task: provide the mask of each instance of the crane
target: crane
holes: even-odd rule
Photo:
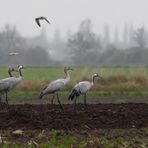
[[[18,71],[13,68],[9,68],[8,71],[8,73],[9,77],[13,77],[12,74],[13,71]],[[0,105],[1,103],[1,96],[2,92],[0,95]]]
[[[16,71],[18,71],[13,68],[9,68],[8,71],[8,73],[9,77],[13,77],[12,74],[12,72]]]
[[[15,86],[21,82],[23,76],[21,70],[22,69],[25,67],[21,65],[18,66],[19,77],[15,77],[14,78],[11,74],[9,75],[13,77],[11,77],[9,77],[4,79],[0,80],[0,92],[1,94],[4,93],[6,94],[6,102],[8,105],[8,99],[7,95],[9,91],[15,87]],[[1,95],[0,97],[0,104],[1,102]],[[8,71],[10,72],[9,69]]]
[[[64,67],[65,78],[58,79],[53,81],[46,86],[41,92],[40,95],[40,99],[42,99],[42,97],[48,94],[53,94],[53,98],[51,99],[51,103],[52,105],[55,97],[55,95],[57,96],[57,100],[61,108],[63,108],[59,99],[58,93],[70,80],[70,76],[68,71],[73,69],[69,67]]]
[[[20,54],[19,52],[11,52],[7,55],[12,56],[16,56]]]
[[[35,18],[35,20],[39,27],[42,26],[40,24],[40,20],[45,20],[49,25],[50,23],[46,17],[40,16],[42,17],[39,17]]]
[[[68,98],[69,100],[73,100],[75,97],[75,104],[76,106],[77,97],[81,95],[81,94],[84,95],[84,104],[86,107],[86,95],[87,93],[91,88],[94,84],[94,79],[97,77],[102,78],[96,73],[92,75],[92,81],[91,82],[89,81],[82,81],[76,84],[73,88]]]

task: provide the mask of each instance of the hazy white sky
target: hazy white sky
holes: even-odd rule
[[[28,35],[31,36],[38,34],[40,32],[40,28],[35,24],[34,18],[40,16],[45,16],[50,19],[51,25],[49,25],[43,22],[43,26],[47,29],[49,36],[53,33],[56,28],[61,29],[62,33],[65,34],[69,28],[73,31],[76,31],[81,21],[86,18],[90,18],[94,25],[94,30],[98,32],[102,32],[103,26],[105,23],[110,24],[113,29],[116,25],[121,31],[125,22],[129,24],[133,23],[135,27],[141,26],[141,25],[145,24],[145,27],[148,28],[148,0],[0,0],[0,30],[6,24],[16,25],[21,33],[26,36]]]

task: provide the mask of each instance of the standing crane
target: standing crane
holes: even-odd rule
[[[40,94],[40,99],[42,99],[42,97],[48,94],[53,94],[53,98],[51,99],[51,103],[52,105],[56,94],[57,98],[57,100],[61,108],[63,108],[59,99],[58,93],[70,80],[70,76],[68,72],[69,70],[73,70],[69,67],[64,67],[65,78],[58,79],[53,81],[46,86],[42,91]]]
[[[5,97],[7,105],[8,103],[8,99],[7,95],[9,91],[15,87],[15,86],[21,82],[23,75],[22,77],[22,72],[21,71],[24,67],[21,65],[18,66],[19,77],[13,77],[12,75],[10,72],[12,71],[7,70],[9,71],[11,77],[10,77],[0,80],[0,93],[5,93],[6,95],[6,99]],[[1,102],[1,95],[0,97],[0,104]]]
[[[73,100],[75,97],[75,104],[76,106],[77,96],[78,98],[81,94],[84,95],[84,104],[86,107],[86,95],[87,93],[91,88],[94,84],[94,79],[97,77],[102,78],[97,74],[96,73],[92,75],[92,81],[91,82],[87,81],[82,81],[76,84],[73,88],[68,98],[69,100]]]
[[[9,77],[13,77],[12,74],[12,72],[16,71],[18,71],[13,68],[9,68],[8,71],[8,73]],[[2,93],[1,91],[0,98],[0,105],[1,103],[1,97]],[[5,93],[6,93],[6,92],[5,91]]]

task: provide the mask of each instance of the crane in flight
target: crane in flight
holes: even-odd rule
[[[20,54],[19,52],[11,52],[10,51],[9,56],[16,56]]]
[[[40,16],[42,17],[39,17],[35,18],[35,20],[38,26],[40,27],[41,26],[40,21],[41,20],[45,20],[49,25],[50,23],[46,17]]]

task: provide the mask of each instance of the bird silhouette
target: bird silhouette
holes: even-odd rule
[[[39,27],[41,26],[40,21],[40,20],[44,20],[48,23],[50,24],[50,23],[46,17],[40,16],[42,17],[39,17],[35,18],[35,20]]]

